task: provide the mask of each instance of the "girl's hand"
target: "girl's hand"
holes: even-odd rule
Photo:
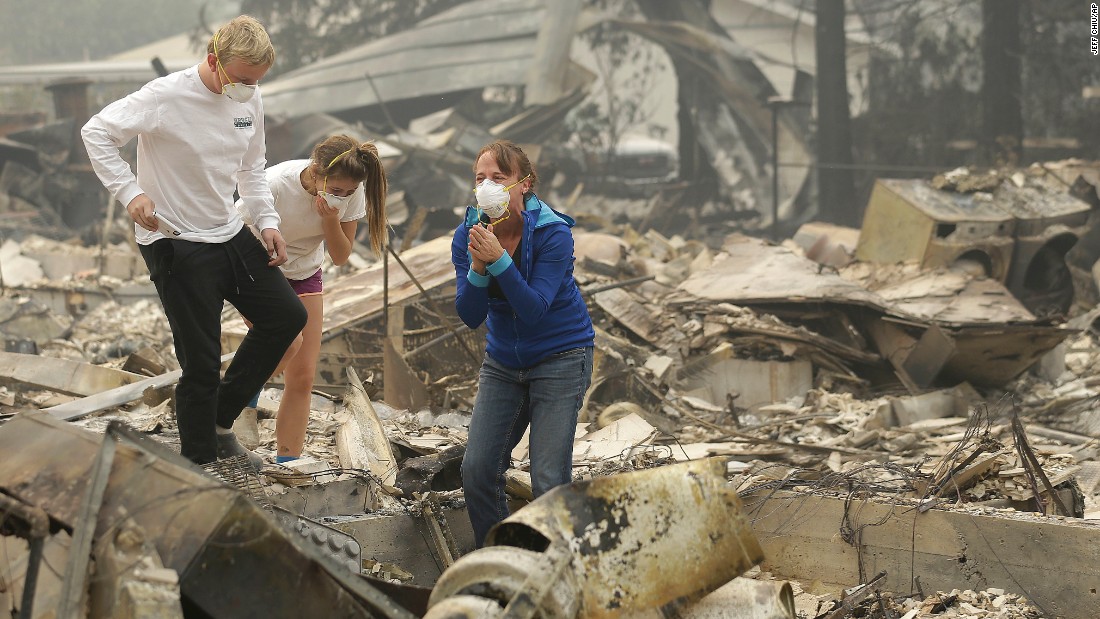
[[[319,195],[315,197],[314,202],[315,210],[322,219],[330,218],[339,216],[340,211],[338,208],[330,207],[324,198]]]

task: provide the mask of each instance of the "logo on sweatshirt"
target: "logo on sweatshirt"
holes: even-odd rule
[[[234,124],[235,128],[241,129],[248,128],[253,126],[253,117],[248,116],[246,117],[238,117],[234,118]]]

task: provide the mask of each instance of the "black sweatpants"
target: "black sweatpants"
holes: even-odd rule
[[[182,368],[182,376],[176,388],[176,413],[183,456],[201,464],[216,460],[215,423],[228,429],[251,398],[268,379],[291,343],[307,322],[307,312],[279,268],[266,266],[269,258],[263,245],[246,227],[225,243],[205,243],[163,238],[140,248],[172,329],[176,355]],[[221,317],[224,301],[228,301],[254,325],[243,340],[223,378],[220,373]]]

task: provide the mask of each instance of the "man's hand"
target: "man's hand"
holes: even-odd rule
[[[126,207],[128,213],[133,221],[143,228],[155,232],[158,228],[158,222],[154,215],[155,209],[155,204],[146,194],[142,193],[134,198]]]
[[[268,266],[279,266],[287,261],[286,248],[285,242],[278,229],[272,228],[266,228],[261,231],[261,238],[268,254],[271,258],[268,263]]]

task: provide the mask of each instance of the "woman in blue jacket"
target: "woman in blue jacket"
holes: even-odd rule
[[[487,342],[462,470],[464,493],[477,547],[481,547],[490,528],[508,515],[504,474],[510,464],[510,453],[530,424],[530,453],[532,486],[535,497],[571,480],[572,446],[579,409],[591,380],[594,333],[589,314],[573,275],[573,220],[542,202],[532,190],[539,180],[526,154],[515,144],[500,139],[481,148],[474,165],[477,205],[468,207],[464,220],[456,229],[452,244],[452,261],[456,270],[456,309],[463,322],[471,328],[487,324]]]

